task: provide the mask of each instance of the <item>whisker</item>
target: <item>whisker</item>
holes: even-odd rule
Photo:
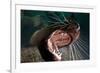
[[[50,16],[50,17],[55,19],[61,22],[63,22],[58,15],[54,14],[53,13],[54,17],[52,16]]]
[[[81,39],[77,40],[85,44],[87,44],[86,41],[85,41]]]
[[[88,44],[87,46],[88,43],[85,43],[80,40],[76,42],[78,42],[81,46],[88,48]]]
[[[48,21],[48,23],[53,24],[57,24],[62,22],[56,22]]]
[[[49,21],[47,22],[52,23],[60,23],[62,22],[58,22],[56,21],[57,22]]]
[[[87,36],[85,35],[86,36],[82,35],[81,34],[81,39],[84,39],[84,41],[88,41],[89,40],[89,36],[88,38],[84,38]]]
[[[80,52],[79,49],[79,48],[76,44],[75,42],[74,44],[77,55],[79,58],[77,59],[82,59],[83,57]]]
[[[88,54],[77,42],[76,44],[83,53],[87,56],[88,56]]]
[[[70,45],[68,48],[68,56],[69,60],[71,60],[71,56]]]
[[[75,57],[75,58],[77,61],[78,57],[75,45],[73,44],[72,44],[75,55],[74,53]]]
[[[73,49],[72,45],[70,45],[70,47],[72,55],[72,59],[75,60]]]
[[[63,22],[61,20],[56,18],[57,17],[49,16],[50,17],[53,19],[58,20],[56,21]]]
[[[80,46],[83,48],[84,48],[85,52],[86,51],[90,50],[88,48],[90,47],[86,44],[83,44],[78,41]]]
[[[69,50],[70,54],[69,52],[70,60],[72,60],[72,55],[71,46],[69,46]]]
[[[64,13],[61,13],[65,21],[67,21],[66,16],[65,18]]]
[[[69,47],[64,47],[64,53],[65,51],[64,55],[65,53],[65,57],[68,61],[69,59]]]

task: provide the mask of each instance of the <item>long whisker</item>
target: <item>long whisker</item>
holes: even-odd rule
[[[75,55],[74,53],[75,57],[75,58],[77,61],[78,57],[75,45],[73,44],[72,44]]]
[[[71,53],[72,55],[72,59],[75,60],[73,49],[72,45],[70,45]]]
[[[69,50],[70,54],[69,52],[70,60],[72,60],[72,55],[71,46],[69,46]]]
[[[61,13],[65,21],[67,21],[66,16],[65,18],[64,13]]]
[[[85,39],[84,40],[84,41],[88,41],[89,40],[89,36],[88,38],[84,38],[88,35],[83,36],[85,35],[81,35],[81,40]]]
[[[89,46],[86,44],[81,43],[83,42],[78,41],[79,45],[83,48],[84,48],[85,51],[88,51]]]
[[[48,23],[55,24],[61,23],[62,22],[58,22],[48,21]]]
[[[88,56],[88,53],[83,49],[85,48],[82,48],[77,42],[76,44],[83,53],[87,56]]]
[[[88,43],[84,41],[80,38],[81,39],[77,40],[83,43],[86,44]]]
[[[50,18],[54,19],[58,21],[61,22],[63,21],[59,19],[60,18],[56,19],[58,18],[51,16],[48,17],[52,17]]]
[[[75,42],[74,44],[76,51],[77,55],[79,58],[80,59],[84,58],[83,57],[80,52],[79,49],[79,48],[76,44]]]
[[[83,46],[88,48],[88,42],[86,42],[82,40],[78,40],[77,42],[81,45],[83,45]]]
[[[54,14],[53,13],[54,17],[52,16],[50,16],[50,17],[55,19],[63,23],[64,23],[60,18],[58,15]]]

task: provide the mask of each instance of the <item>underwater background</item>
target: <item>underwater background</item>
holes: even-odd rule
[[[67,46],[60,50],[64,53],[63,56],[63,60],[88,60],[90,57],[90,51],[89,53],[90,48],[89,47],[90,41],[89,36],[90,38],[90,24],[89,26],[90,22],[89,24],[90,17],[89,13],[85,13],[73,12],[66,12],[50,11],[44,11],[28,10],[21,10],[21,61],[22,63],[27,62],[39,62],[44,61],[39,53],[36,49],[38,49],[36,46],[34,47],[35,49],[31,48],[27,48],[27,47],[30,42],[30,38],[31,40],[32,35],[34,35],[34,33],[41,29],[49,26],[54,24],[56,22],[64,22],[64,17],[66,17],[66,18],[71,16],[73,13],[74,17],[79,24],[80,26],[80,36],[79,41],[76,42],[78,43],[73,44],[75,45],[69,46]],[[37,53],[39,55],[35,55],[33,52],[33,51]],[[72,49],[70,50],[71,46],[72,47]],[[34,60],[33,57],[36,57]],[[41,37],[41,36],[37,36],[40,37]],[[42,33],[40,34],[42,35]]]

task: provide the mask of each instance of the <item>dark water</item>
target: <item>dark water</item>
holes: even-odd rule
[[[90,42],[89,44],[90,31],[88,30],[90,30],[89,26],[90,28],[90,24],[89,20],[90,22],[90,17],[89,13],[83,13],[73,12],[75,13],[71,12],[57,12],[43,11],[27,10],[21,10],[21,48],[26,47],[30,42],[30,40],[33,34],[37,31],[48,26],[52,25],[56,22],[64,22],[64,17],[67,18],[71,16],[73,14],[76,21],[80,24],[80,29],[81,27],[80,31],[81,33],[80,38],[87,43],[84,44],[88,47],[87,48],[83,48],[85,51],[86,49],[86,51],[88,55],[88,57],[86,57],[86,56],[80,49],[81,54],[82,52],[83,54],[84,59],[89,59],[89,46]],[[37,36],[40,37],[41,37],[41,36]],[[40,34],[42,35],[42,33]]]

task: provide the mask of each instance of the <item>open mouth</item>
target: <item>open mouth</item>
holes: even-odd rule
[[[62,52],[60,52],[60,48],[65,47],[63,46],[67,46],[74,42],[75,42],[75,39],[76,41],[78,37],[79,39],[79,35],[80,29],[77,33],[75,30],[76,29],[71,29],[76,32],[70,32],[68,33],[61,30],[57,30],[52,33],[49,38],[50,42],[49,40],[48,47],[49,51],[52,50],[51,53],[53,53],[53,54],[56,59],[54,60],[61,60],[61,58]],[[76,34],[77,34],[77,35],[76,36]]]

